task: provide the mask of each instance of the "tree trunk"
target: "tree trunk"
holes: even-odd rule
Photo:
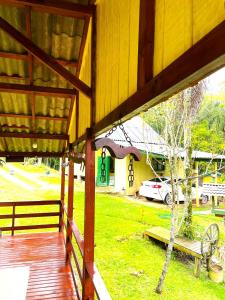
[[[162,292],[165,279],[169,266],[174,243],[175,239],[176,226],[175,225],[175,219],[174,206],[173,204],[171,211],[171,223],[170,234],[170,238],[166,253],[166,256],[162,272],[158,282],[158,284],[155,291],[157,292],[155,293],[161,294]]]
[[[175,239],[176,229],[176,220],[177,220],[175,207],[177,202],[178,196],[177,186],[176,169],[177,159],[176,155],[172,155],[169,159],[170,163],[171,186],[171,190],[173,203],[171,207],[171,220],[170,235],[170,239],[168,244],[168,248],[167,248],[165,260],[160,278],[159,279],[158,284],[156,288],[156,293],[161,294],[162,292],[165,279],[169,266],[174,243]]]
[[[190,179],[192,175],[192,157],[191,136],[191,127],[189,122],[189,124],[187,123],[184,130],[185,155],[184,161],[185,169],[185,176],[184,189],[183,189],[185,197],[185,204],[184,219],[184,223],[182,227],[183,228],[182,232],[185,237],[192,239],[194,238],[194,234],[192,224],[192,179]]]

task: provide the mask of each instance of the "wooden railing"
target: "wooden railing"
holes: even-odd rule
[[[11,235],[13,236],[15,231],[22,230],[34,229],[55,228],[59,228],[60,230],[61,216],[61,201],[59,200],[39,200],[37,201],[31,201],[9,202],[0,202],[0,208],[4,207],[8,207],[12,209],[12,212],[8,214],[1,214],[0,216],[0,220],[7,219],[11,219],[11,226],[6,226],[0,227],[0,231],[11,231]],[[16,210],[17,207],[44,206],[48,206],[51,205],[58,205],[58,211],[50,212],[44,212],[32,213],[34,212],[26,213],[17,213]],[[37,218],[40,217],[59,217],[59,221],[57,223],[37,224],[33,224],[35,223],[33,218]],[[31,218],[32,224],[30,225],[17,226],[16,223],[16,219],[20,219],[22,218]]]
[[[82,287],[83,287],[83,268],[85,268],[89,275],[92,281],[95,291],[96,295],[99,300],[110,300],[111,298],[106,288],[103,280],[100,275],[98,270],[95,264],[89,264],[83,265],[83,267],[80,266],[80,264],[77,253],[76,252],[73,245],[73,241],[74,239],[78,247],[81,256],[83,259],[84,253],[84,241],[82,235],[81,235],[77,226],[74,222],[74,221],[68,218],[67,210],[64,206],[64,210],[67,221],[67,226],[66,230],[73,233],[72,234],[69,238],[67,235],[66,245],[69,250],[70,254],[69,257],[69,261],[74,280],[75,287],[77,291],[77,295],[78,299],[82,299],[82,298],[78,290],[79,290],[77,283],[75,279],[75,274],[79,275],[80,282]],[[74,260],[76,268],[76,271],[75,271],[72,263],[72,259]]]
[[[86,270],[93,284],[97,298],[100,300],[110,300],[111,298],[107,290],[95,264],[91,263],[83,264],[84,250],[84,241],[82,236],[79,231],[77,226],[72,219],[68,218],[67,209],[62,205],[60,200],[41,200],[36,201],[5,202],[0,202],[0,208],[8,208],[12,210],[6,214],[0,214],[0,220],[4,220],[11,219],[10,226],[0,226],[0,231],[5,232],[10,230],[12,237],[16,231],[20,231],[34,229],[56,228],[61,231],[66,230],[65,242],[68,261],[70,265],[74,283],[78,299],[82,299],[80,290],[84,287],[84,282],[83,278],[84,270]],[[34,212],[29,212],[23,213],[17,212],[17,207],[26,207],[37,206],[38,208],[41,206],[53,206],[57,205],[58,207],[57,211],[47,212],[36,212],[37,208]],[[58,217],[58,222],[55,223],[35,224],[35,218],[39,217]],[[30,225],[24,225],[20,226],[16,225],[16,219],[31,219]],[[73,244],[74,241],[77,246],[79,253],[77,253]],[[78,254],[80,253],[81,259],[81,264],[79,261]],[[77,281],[79,276],[80,284],[79,286]],[[63,215],[65,216],[65,222],[64,224]],[[76,269],[73,268],[75,264]],[[78,277],[75,275],[78,274]]]

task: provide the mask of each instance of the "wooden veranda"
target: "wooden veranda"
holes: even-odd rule
[[[30,0],[0,0],[0,156],[10,161],[23,157],[62,157],[61,180],[61,199],[48,201],[33,201],[1,202],[0,207],[11,207],[12,212],[9,216],[0,212],[0,218],[10,220],[11,225],[1,229],[3,235],[0,241],[0,270],[20,266],[26,266],[30,269],[28,281],[27,299],[75,299],[92,300],[96,294],[98,299],[107,300],[110,296],[94,263],[95,176],[95,164],[93,142],[98,135],[114,124],[119,124],[134,115],[166,99],[181,90],[191,85],[225,65],[225,35],[224,0],[214,0],[171,1],[163,0]],[[75,222],[73,206],[74,194],[74,161],[85,160],[85,188],[84,233],[82,237]],[[32,207],[36,205],[35,213],[18,213],[18,206]],[[65,163],[69,164],[68,191],[65,191]],[[19,218],[31,220],[30,225],[17,226],[15,220]],[[45,205],[52,205],[54,209],[50,212],[44,213],[38,209]],[[45,217],[46,224],[35,224],[35,217]],[[52,215],[59,220],[54,224],[49,224],[48,219]],[[45,228],[52,228],[55,233],[41,233]],[[39,233],[25,234],[28,229],[38,230]],[[68,203],[64,201],[67,192]],[[11,236],[6,235],[10,231]]]
[[[63,235],[62,233],[42,233],[38,234],[27,234],[10,237],[7,236],[1,239],[1,248],[0,255],[1,253],[0,268],[3,269],[9,269],[12,273],[19,267],[29,267],[29,276],[26,295],[28,299],[78,299],[76,295],[75,287],[73,283],[72,273],[68,264],[65,264],[65,251]]]

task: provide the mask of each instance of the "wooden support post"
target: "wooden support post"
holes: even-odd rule
[[[15,221],[15,205],[13,205],[12,216],[12,226],[11,235],[14,236]]]
[[[68,182],[68,205],[67,212],[68,216],[67,227],[66,246],[66,262],[70,262],[69,261],[71,254],[71,248],[72,230],[70,223],[69,225],[69,220],[73,219],[73,207],[74,189],[74,164],[73,160],[71,160],[69,161]]]
[[[212,209],[215,209],[216,208],[215,203],[215,196],[213,195],[211,196],[212,202]]]
[[[87,263],[90,267],[91,272],[93,272],[94,254],[94,235],[95,213],[95,153],[92,147],[92,133],[91,129],[87,129],[86,149],[86,153],[85,180],[85,201],[84,224],[84,245],[83,268],[83,287],[82,300],[94,300],[94,287],[90,276],[86,269]]]
[[[195,256],[195,260],[194,273],[195,277],[199,278],[198,277],[200,276],[201,266],[201,259],[196,257]]]
[[[63,227],[64,221],[64,206],[65,190],[65,157],[62,157],[61,163],[62,161],[61,170],[61,194],[60,198],[61,202],[60,209],[60,217],[59,221],[60,225],[59,230],[61,232],[63,232],[64,225]]]

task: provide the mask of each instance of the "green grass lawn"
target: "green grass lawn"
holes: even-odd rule
[[[173,255],[168,275],[166,279],[164,293],[160,296],[154,292],[161,271],[165,256],[165,250],[160,246],[152,241],[144,240],[141,234],[148,228],[159,225],[167,228],[169,227],[168,210],[155,208],[132,202],[127,198],[103,194],[96,194],[96,239],[95,257],[96,263],[101,274],[113,299],[125,300],[154,299],[205,299],[225,299],[225,285],[213,283],[208,279],[205,271],[202,272],[200,278],[196,279],[193,274],[193,262],[184,263]],[[59,199],[59,195],[57,191],[53,189],[45,192],[39,190],[35,187],[33,193],[28,193],[22,189],[1,178],[0,185],[0,200],[5,201],[3,196],[9,193],[6,200],[32,199],[45,199]],[[224,230],[221,219],[211,215],[195,215],[193,218],[194,224],[198,226],[202,233],[205,227],[211,223],[215,222],[219,224],[221,231],[221,242],[225,243]],[[83,232],[83,210],[84,196],[83,192],[75,192],[74,201],[74,211],[75,219],[81,232]],[[17,224],[28,224],[29,220],[19,220]],[[48,183],[48,176],[41,179]],[[53,218],[47,221],[53,222]],[[34,221],[41,222],[42,219]],[[21,167],[25,170],[27,167]]]

